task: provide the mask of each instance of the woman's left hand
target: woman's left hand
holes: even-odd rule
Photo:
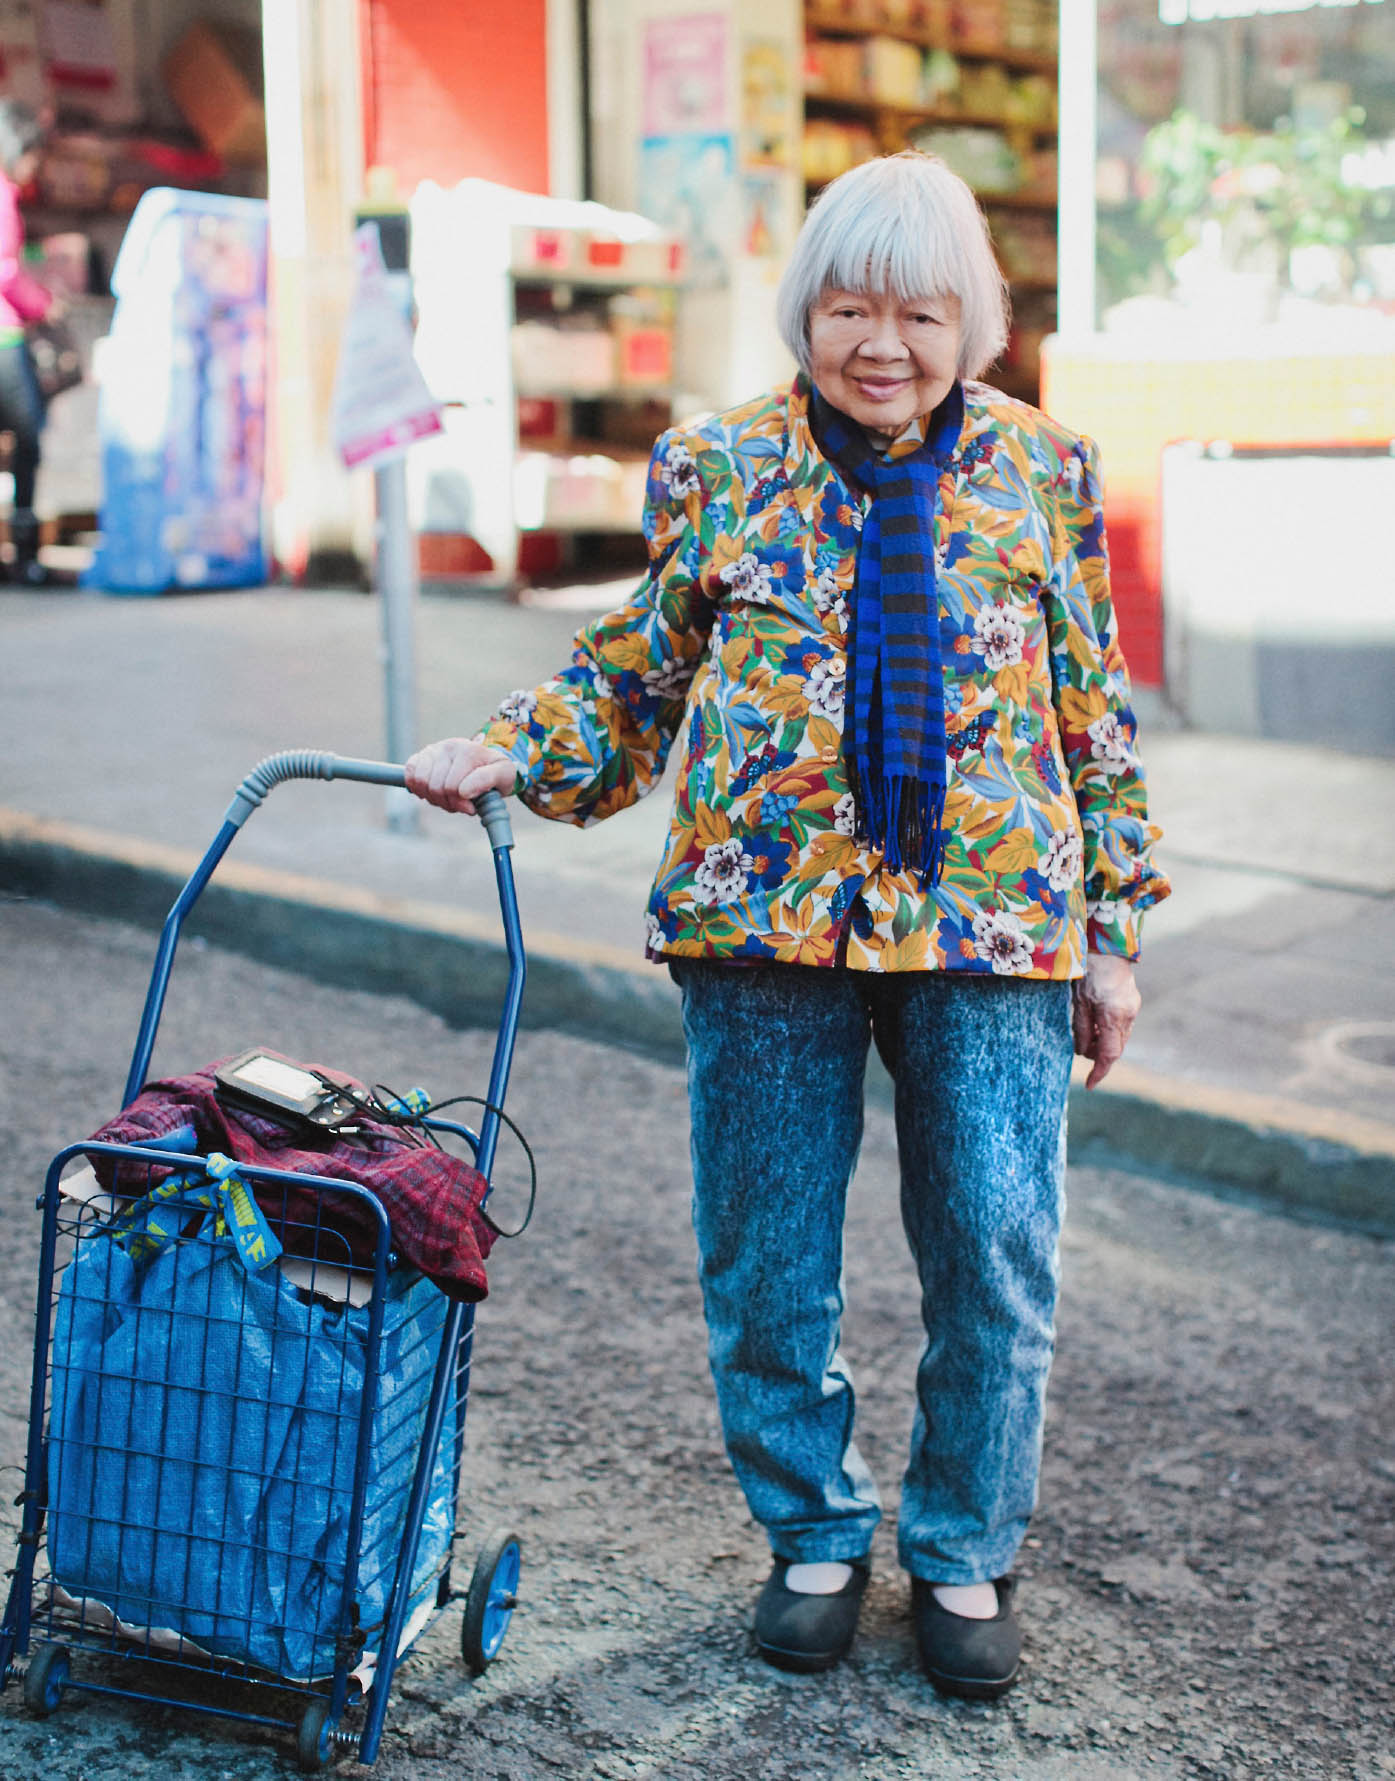
[[[1135,981],[1134,966],[1130,961],[1112,954],[1087,953],[1085,977],[1076,982],[1073,1005],[1073,1032],[1075,1053],[1092,1060],[1093,1066],[1086,1081],[1086,1088],[1096,1088],[1123,1052],[1141,1004],[1141,997]]]

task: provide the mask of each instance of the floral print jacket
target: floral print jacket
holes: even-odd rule
[[[653,790],[682,731],[672,823],[645,917],[650,955],[776,960],[877,971],[940,969],[1058,979],[1082,975],[1085,949],[1137,956],[1141,912],[1168,894],[1167,881],[1148,861],[1158,830],[1149,824],[1124,661],[1114,635],[1096,449],[1032,408],[980,383],[967,383],[964,430],[941,485],[936,543],[949,766],[946,861],[940,884],[928,890],[857,842],[842,749],[846,651],[863,500],[820,453],[808,422],[809,385],[802,378],[719,416],[665,433],[653,452],[644,522],[651,567],[633,599],[580,633],[571,666],[536,689],[511,694],[481,736],[514,756],[518,794],[535,812],[585,825],[601,820]]]

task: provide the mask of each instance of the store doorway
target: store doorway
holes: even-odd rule
[[[40,521],[43,561],[59,579],[75,579],[92,559],[102,498],[102,470],[97,419],[97,381],[114,307],[110,278],[133,214],[145,192],[158,187],[264,199],[268,188],[259,0],[36,0],[0,12],[0,95],[28,104],[50,124],[37,172],[20,194],[27,270],[60,293],[83,361],[84,381],[51,400],[45,429],[35,506]],[[7,471],[7,438],[0,435],[0,472]]]

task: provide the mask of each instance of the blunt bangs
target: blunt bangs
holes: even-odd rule
[[[995,260],[985,220],[969,187],[938,158],[910,151],[869,161],[832,181],[810,208],[781,282],[777,298],[777,320],[784,342],[803,369],[809,371],[809,314],[828,288],[893,296],[899,301],[954,294],[962,306],[959,376],[976,379],[997,359],[1007,339],[1009,308],[1006,285]]]

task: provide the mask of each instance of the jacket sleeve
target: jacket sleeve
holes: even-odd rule
[[[1145,775],[1136,751],[1136,720],[1130,704],[1129,674],[1119,646],[1111,594],[1097,447],[1088,438],[1073,442],[1056,481],[1054,559],[1046,603],[1050,641],[1054,699],[1064,757],[1071,780],[1083,835],[1088,950],[1136,958],[1140,949],[1142,913],[1169,895],[1168,879],[1151,863],[1151,850],[1162,832],[1148,820]]]
[[[6,190],[0,191],[0,295],[21,322],[40,320],[47,314],[53,302],[53,293],[23,269],[22,256],[24,233],[14,186],[5,181]]]
[[[671,744],[682,724],[691,680],[707,649],[713,611],[700,583],[699,523],[704,495],[691,454],[678,431],[663,434],[651,457],[643,522],[650,566],[629,602],[591,624],[577,636],[571,665],[536,688],[510,693],[479,738],[510,753],[517,766],[516,794],[539,815],[587,826],[647,796],[661,777]]]

